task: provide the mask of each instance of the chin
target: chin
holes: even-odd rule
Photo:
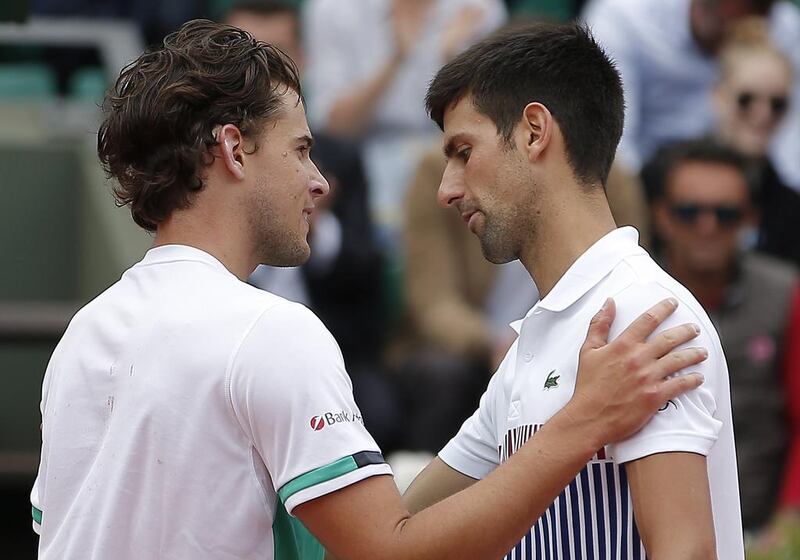
[[[309,260],[311,253],[309,245],[305,242],[292,247],[285,247],[278,251],[272,251],[262,259],[262,263],[270,266],[283,268],[300,266],[304,264]]]

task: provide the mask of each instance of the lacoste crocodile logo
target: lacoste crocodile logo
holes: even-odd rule
[[[546,379],[543,387],[545,390],[558,387],[558,381],[560,377],[559,375],[553,376],[556,370],[552,370],[548,375],[547,379]]]

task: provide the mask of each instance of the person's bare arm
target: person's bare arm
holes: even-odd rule
[[[693,453],[675,452],[655,454],[625,464],[632,498],[637,526],[649,558],[656,560],[716,560],[716,542],[705,456]]]
[[[332,134],[348,137],[358,136],[367,128],[372,120],[376,108],[383,95],[390,86],[401,67],[413,48],[423,28],[428,7],[419,3],[404,2],[403,0],[395,0],[392,6],[392,24],[395,46],[390,57],[373,75],[344,92],[333,104],[327,117],[326,130]]]
[[[473,485],[478,481],[454,469],[445,463],[436,456],[418,475],[403,495],[403,502],[412,514],[416,513]]]
[[[377,105],[381,97],[392,82],[404,59],[404,55],[396,51],[385,64],[373,76],[344,93],[332,106],[328,115],[325,128],[328,133],[345,137],[355,137],[362,133],[367,127],[372,119]]]
[[[639,429],[665,401],[700,385],[703,377],[693,374],[671,378],[666,376],[705,359],[706,353],[695,348],[667,353],[697,335],[696,329],[686,325],[665,331],[644,342],[661,322],[675,309],[675,300],[661,302],[639,318],[610,344],[605,343],[615,311],[611,300],[594,318],[580,353],[578,380],[573,399],[512,457],[483,480],[413,516],[405,508],[393,483],[388,477],[374,477],[297,506],[293,512],[331,553],[341,560],[366,557],[377,559],[452,558],[462,560],[502,557],[522,536],[598,449],[607,442],[622,439]]]

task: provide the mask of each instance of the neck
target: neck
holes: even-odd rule
[[[706,309],[717,307],[725,294],[732,276],[732,268],[710,271],[699,271],[693,268],[668,249],[666,253],[666,264],[670,274],[688,289]]]
[[[577,187],[573,190],[579,194],[574,197],[562,197],[558,205],[548,210],[537,223],[536,234],[529,245],[523,249],[520,259],[534,280],[542,298],[548,294],[573,263],[597,241],[617,227],[612,216],[603,191],[599,186],[586,194],[582,187]]]
[[[246,281],[258,263],[248,249],[249,245],[245,238],[241,236],[231,224],[220,223],[214,216],[198,212],[196,207],[189,210],[180,210],[176,211],[158,227],[153,245],[154,247],[171,244],[176,244],[190,246],[204,251],[210,254],[220,261],[227,269],[241,280]]]

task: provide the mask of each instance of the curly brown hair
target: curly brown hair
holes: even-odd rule
[[[212,130],[218,125],[231,124],[237,126],[245,137],[256,140],[265,124],[278,117],[283,108],[281,94],[292,89],[303,99],[297,68],[291,59],[279,49],[258,41],[241,29],[207,20],[192,20],[165,38],[162,46],[145,53],[125,68],[104,101],[105,118],[98,131],[98,155],[105,171],[118,182],[113,189],[118,205],[130,205],[133,220],[139,225],[152,233],[174,210],[189,207],[193,196],[204,187],[203,168],[214,161],[209,149],[217,144]]]

